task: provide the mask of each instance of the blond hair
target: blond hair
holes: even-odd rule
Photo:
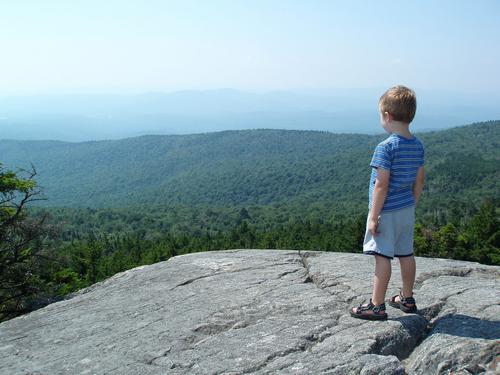
[[[413,120],[416,110],[416,96],[415,92],[406,86],[399,85],[391,88],[382,95],[379,101],[379,108],[382,113],[386,112],[390,113],[395,121],[400,121],[405,123],[409,123]]]

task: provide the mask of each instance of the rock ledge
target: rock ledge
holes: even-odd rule
[[[350,318],[348,307],[369,298],[373,271],[373,258],[358,254],[288,250],[243,250],[238,249],[181,255],[167,261],[126,271],[78,292],[71,298],[0,324],[0,374],[244,374],[256,373],[309,374],[460,374],[495,373],[499,370],[500,338],[500,267],[440,259],[417,258],[417,278],[415,296],[419,309],[419,314],[405,314],[388,306],[389,319],[381,323]],[[387,296],[397,293],[401,285],[398,264],[396,260]]]

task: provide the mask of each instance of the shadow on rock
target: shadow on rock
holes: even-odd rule
[[[492,340],[496,340],[500,339],[500,321],[493,321],[480,319],[478,318],[460,314],[448,314],[437,319],[433,324],[433,328],[429,335],[438,334],[446,334],[456,336],[472,338],[478,338]]]

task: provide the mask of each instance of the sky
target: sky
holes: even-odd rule
[[[156,91],[199,90],[226,88],[260,91],[303,89],[387,87],[400,83],[415,88],[459,92],[500,94],[500,1],[492,0],[351,1],[291,0],[180,0],[97,0],[0,0],[0,95],[66,94],[83,93],[136,93]]]

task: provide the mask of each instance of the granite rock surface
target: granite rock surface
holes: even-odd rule
[[[417,258],[417,276],[415,296],[419,310],[417,314],[407,314],[388,306],[389,320],[380,322],[365,321],[349,317],[348,309],[370,297],[374,262],[373,257],[360,254],[287,250],[241,250],[237,249],[189,254],[172,258],[167,261],[126,271],[78,292],[68,299],[0,324],[0,374],[18,375],[89,374],[396,374],[459,374],[498,373],[500,350],[500,267],[443,259]],[[393,260],[393,271],[387,297],[397,293],[401,285],[398,262]]]

